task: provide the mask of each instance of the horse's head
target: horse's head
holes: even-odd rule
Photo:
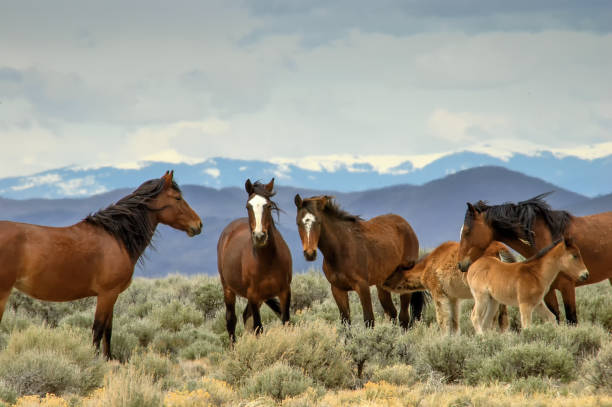
[[[461,229],[460,236],[460,244],[458,252],[458,267],[463,273],[467,271],[472,262],[481,257],[492,241],[494,236],[492,228],[488,225],[485,218],[485,214],[468,202],[464,223]]]
[[[568,276],[575,281],[584,281],[589,278],[589,273],[584,263],[579,249],[570,238],[566,238],[557,244],[554,250],[559,250],[558,258],[559,260],[559,269]]]
[[[307,261],[314,261],[316,258],[318,242],[321,234],[321,225],[322,213],[325,207],[332,198],[329,196],[314,197],[303,199],[297,193],[294,199],[297,210],[297,214],[296,221],[299,233],[303,246],[303,250],[304,256]]]
[[[177,184],[173,180],[173,171],[166,171],[165,175],[161,178],[163,181],[163,186],[160,193],[149,203],[149,206],[155,209],[158,222],[168,225],[176,229],[184,231],[191,237],[200,234],[203,226],[200,218],[197,214],[183,198],[180,190]]]
[[[274,190],[274,178],[267,184],[263,184],[258,181],[252,184],[249,178],[245,183],[245,189],[248,195],[246,207],[248,215],[252,241],[254,247],[261,248],[266,246],[268,242],[269,230],[273,224],[272,211],[277,209],[276,204],[269,199],[275,194]]]

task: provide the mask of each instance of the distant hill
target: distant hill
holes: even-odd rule
[[[377,161],[347,157],[327,157],[297,162],[271,162],[252,160],[241,160],[218,157],[194,164],[145,163],[142,167],[130,169],[107,167],[89,169],[61,168],[23,177],[0,178],[0,196],[15,199],[85,197],[121,188],[132,188],[143,180],[158,177],[168,169],[175,168],[177,178],[181,183],[221,188],[242,186],[247,177],[254,179],[268,179],[274,176],[282,184],[301,188],[337,190],[343,192],[362,191],[395,185],[420,185],[467,169],[488,166],[499,166],[539,178],[565,189],[591,197],[612,192],[612,177],[602,177],[601,174],[612,174],[612,156],[590,160],[570,156],[559,157],[549,152],[542,152],[535,155],[513,154],[504,159],[485,154],[466,151],[443,156],[420,168],[408,161],[387,165],[384,158]]]
[[[444,241],[458,239],[467,203],[483,199],[493,204],[526,199],[547,191],[556,191],[547,199],[554,208],[568,209],[578,215],[612,210],[612,195],[592,199],[561,188],[536,178],[499,167],[480,167],[458,172],[420,186],[401,185],[350,193],[297,188],[278,185],[275,199],[282,210],[278,226],[292,251],[295,271],[304,270],[312,266],[320,267],[320,259],[314,264],[305,262],[301,252],[301,246],[295,224],[295,209],[293,198],[297,192],[304,197],[326,193],[334,195],[341,206],[349,212],[360,215],[367,219],[383,213],[397,213],[409,221],[417,233],[421,247],[432,248]],[[227,188],[219,189],[190,185],[181,185],[185,198],[203,219],[204,229],[202,234],[190,239],[184,234],[161,224],[154,240],[156,250],[146,250],[147,259],[142,269],[136,270],[139,276],[161,276],[175,272],[187,274],[201,273],[216,274],[216,244],[221,231],[232,219],[245,216],[246,194],[242,188]],[[131,189],[121,189],[81,199],[40,199],[22,200],[0,199],[0,212],[3,219],[56,226],[72,224],[82,219],[88,214],[104,207],[129,193]]]

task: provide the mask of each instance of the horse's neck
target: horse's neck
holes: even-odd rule
[[[556,248],[539,259],[539,266],[537,270],[537,273],[542,283],[548,287],[552,284],[553,280],[556,278],[560,271],[558,261],[558,257],[556,253],[552,252],[556,250]]]
[[[344,224],[346,221],[341,220],[327,215],[324,215],[323,221],[321,225],[321,230],[318,243],[318,247],[326,258],[330,258],[339,251],[342,243],[347,241],[350,237],[349,231]]]

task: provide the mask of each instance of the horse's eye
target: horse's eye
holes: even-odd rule
[[[574,254],[573,257],[574,259],[578,259],[578,255]]]
[[[178,201],[179,201],[183,198],[179,196],[179,197],[174,198]]]

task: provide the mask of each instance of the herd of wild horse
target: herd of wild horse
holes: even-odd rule
[[[437,321],[448,333],[457,333],[460,300],[473,298],[475,303],[471,317],[476,333],[493,328],[504,330],[508,325],[506,305],[519,307],[522,326],[530,326],[533,311],[547,319],[559,321],[560,315],[555,290],[561,291],[568,323],[576,323],[575,287],[612,278],[612,211],[577,218],[564,211],[552,210],[544,200],[545,194],[522,202],[490,206],[482,201],[468,205],[459,242],[446,242],[418,260],[418,239],[408,222],[398,215],[390,214],[378,216],[366,221],[341,209],[331,196],[295,197],[296,221],[306,260],[313,261],[319,249],[323,256],[323,269],[343,322],[350,323],[348,291],[355,291],[361,303],[365,325],[374,326],[374,317],[370,288],[374,284],[385,315],[394,320],[399,316],[391,298],[392,291],[400,294],[399,323],[406,328],[420,318],[425,299],[424,290],[430,291],[434,301]],[[68,301],[91,296],[97,297],[93,328],[93,344],[99,349],[102,341],[105,356],[110,358],[113,308],[119,294],[129,286],[135,266],[151,240],[159,223],[184,231],[191,237],[201,233],[202,221],[183,198],[171,171],[160,178],[147,181],[130,194],[109,206],[68,227],[49,227],[0,220],[0,320],[13,287],[34,298],[50,301]],[[235,341],[236,312],[235,307],[236,295],[247,299],[243,320],[252,319],[255,332],[263,331],[259,308],[264,302],[286,322],[290,319],[292,261],[289,249],[274,222],[273,213],[280,210],[272,199],[275,193],[273,179],[267,184],[247,180],[245,185],[247,217],[235,220],[224,229],[218,241],[217,258],[226,311],[226,325],[231,341]],[[518,263],[505,244],[528,259]]]

